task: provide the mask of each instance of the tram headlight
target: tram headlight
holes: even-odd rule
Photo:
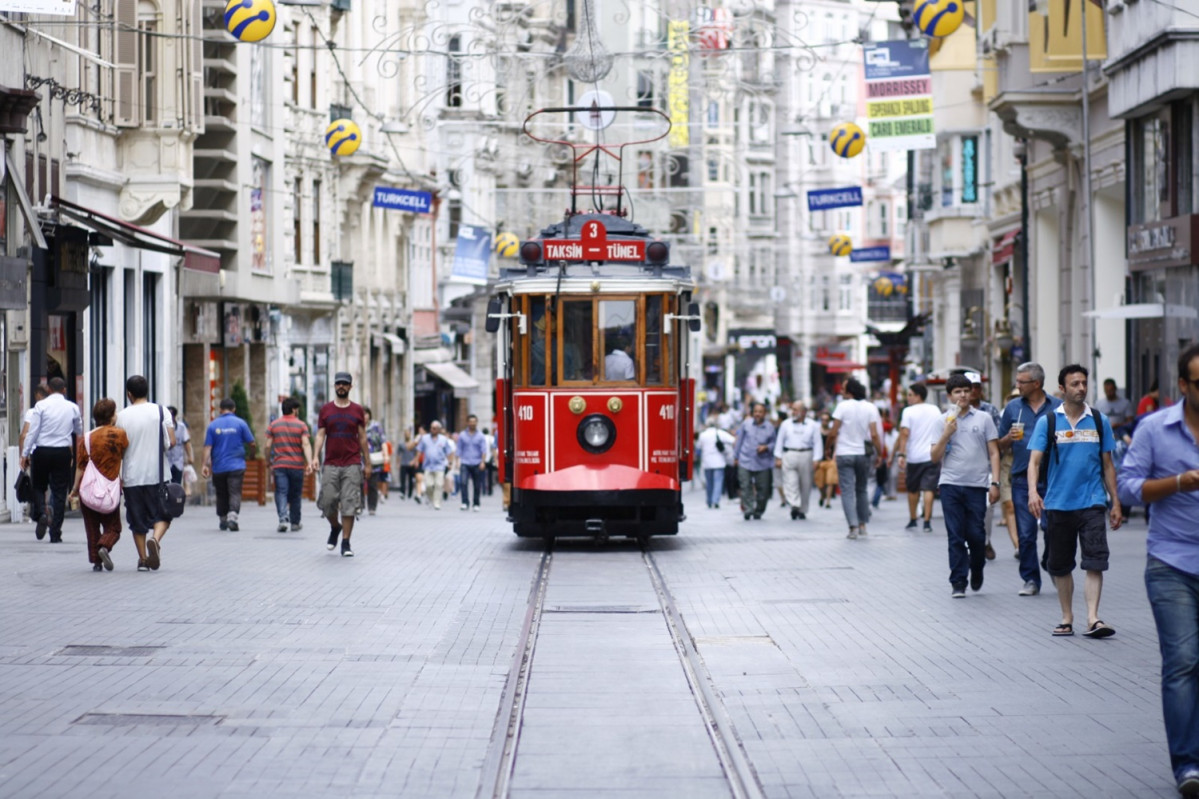
[[[596,414],[592,414],[581,420],[577,432],[578,441],[584,450],[596,454],[605,452],[613,446],[616,436],[616,429],[614,423],[608,417]]]

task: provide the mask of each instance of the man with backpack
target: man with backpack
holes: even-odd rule
[[[1123,519],[1117,496],[1116,474],[1111,455],[1116,443],[1107,418],[1086,404],[1089,370],[1074,363],[1061,369],[1058,382],[1064,394],[1064,404],[1038,421],[1029,442],[1029,473],[1039,476],[1042,464],[1046,464],[1046,496],[1042,499],[1036,485],[1030,480],[1028,507],[1034,517],[1046,516],[1046,543],[1043,564],[1055,583],[1062,612],[1062,621],[1051,633],[1056,636],[1073,636],[1073,575],[1076,549],[1081,548],[1080,566],[1086,573],[1084,588],[1088,619],[1084,635],[1094,638],[1110,637],[1116,631],[1098,617],[1103,573],[1108,567],[1107,522],[1114,531],[1121,526]]]

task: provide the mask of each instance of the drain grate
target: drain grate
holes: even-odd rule
[[[113,657],[147,657],[156,654],[166,647],[160,646],[119,646],[97,645],[69,645],[54,653],[55,655],[68,656]]]
[[[188,725],[192,726],[213,725],[221,721],[226,717],[215,715],[162,714],[116,713],[86,713],[75,720],[72,724],[121,727],[144,726],[177,726]]]
[[[580,613],[615,614],[660,613],[660,608],[644,605],[551,605],[544,608],[544,613]]]
[[[814,597],[810,598],[789,598],[760,600],[761,604],[771,605],[794,604],[836,604],[849,602],[847,598],[824,597]]]

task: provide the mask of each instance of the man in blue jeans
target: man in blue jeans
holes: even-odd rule
[[[1033,361],[1017,366],[1016,381],[1020,397],[1009,402],[1002,413],[998,429],[1000,451],[1012,450],[1011,479],[1012,501],[1017,522],[1019,571],[1024,586],[1018,592],[1020,596],[1034,596],[1041,592],[1041,575],[1037,546],[1037,521],[1028,508],[1029,485],[1028,472],[1028,442],[1039,418],[1055,411],[1062,401],[1048,394],[1043,390],[1045,375],[1041,365]],[[1036,486],[1038,494],[1044,496],[1046,489],[1044,483]]]
[[[282,401],[282,416],[272,421],[268,427],[266,442],[268,456],[275,481],[275,498],[279,522],[277,532],[297,531],[302,529],[301,514],[301,502],[305,471],[313,461],[308,425],[297,417],[298,401],[289,397]]]
[[[968,573],[971,590],[978,591],[982,588],[985,559],[985,516],[988,503],[994,504],[999,499],[999,457],[995,424],[990,414],[970,406],[971,378],[961,374],[952,374],[946,384],[952,405],[942,418],[940,431],[931,451],[933,461],[942,464],[939,485],[949,547],[950,580],[953,598],[965,598]]]
[[[489,455],[489,443],[487,437],[477,429],[478,417],[472,414],[467,417],[467,429],[458,435],[457,454],[460,466],[461,500],[461,510],[466,511],[471,504],[471,489],[473,485],[473,511],[478,512],[480,505],[480,496],[484,474],[484,465]]]
[[[1180,354],[1178,387],[1183,401],[1142,419],[1117,477],[1121,501],[1127,505],[1153,504],[1147,539],[1148,556],[1145,581],[1156,625],[1162,659],[1161,692],[1169,753],[1177,787],[1184,796],[1199,797],[1199,528],[1194,521],[1199,517],[1199,387],[1199,346],[1193,345]]]

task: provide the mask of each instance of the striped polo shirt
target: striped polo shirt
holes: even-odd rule
[[[305,469],[305,464],[302,445],[303,437],[308,436],[308,427],[306,423],[294,416],[282,416],[271,422],[267,431],[272,440],[272,456],[271,469]]]

